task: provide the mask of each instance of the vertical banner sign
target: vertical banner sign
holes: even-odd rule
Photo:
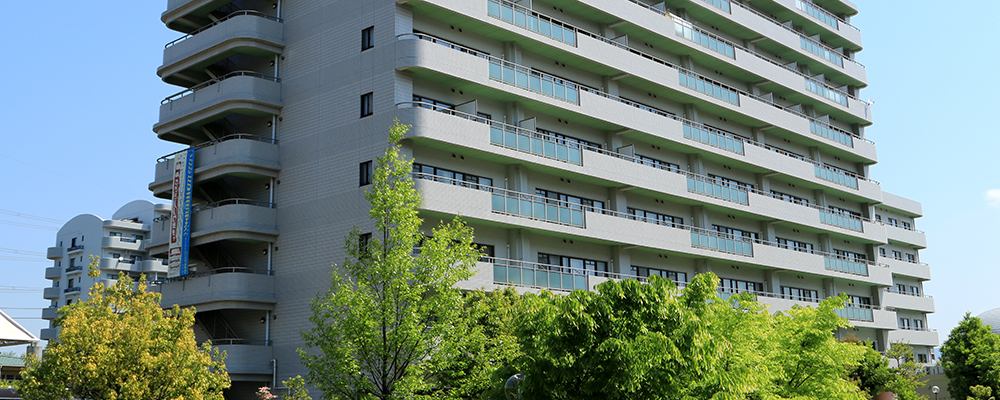
[[[174,167],[172,187],[173,195],[170,222],[168,256],[168,278],[188,275],[188,266],[191,220],[191,210],[194,167],[194,157],[195,149],[190,149],[174,158]]]

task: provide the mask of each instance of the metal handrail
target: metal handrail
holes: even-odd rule
[[[922,234],[926,234],[925,233],[924,231],[915,229],[912,225],[908,228],[899,224],[894,225],[890,223],[886,222],[887,223],[883,223],[887,226],[890,226]]]
[[[878,257],[884,258],[896,261],[900,261],[929,267],[929,263],[915,261],[911,261],[904,259],[898,259],[890,257],[879,255]]]
[[[477,122],[483,123],[493,126],[499,126],[517,132],[525,133],[527,135],[545,135],[540,132],[529,130],[504,123],[490,120],[474,115],[424,102],[411,102],[397,103],[396,108],[427,108]],[[653,165],[639,158],[592,146],[582,143],[576,143],[582,149],[652,167],[680,174],[705,181],[716,182],[715,178],[673,168],[667,168],[657,165]],[[884,224],[883,222],[859,216],[838,213],[828,208],[811,203],[792,202],[792,203],[822,211],[829,212],[872,223]],[[780,196],[773,193],[750,187],[733,187],[736,189],[784,201]],[[734,138],[740,138],[746,143],[776,151],[778,150],[732,133]],[[669,115],[669,118],[703,126],[703,125],[677,116]]]
[[[66,271],[67,273],[81,270],[83,269],[83,266],[79,265],[75,266],[70,266],[66,268]]]
[[[162,284],[175,282],[194,278],[222,274],[235,273],[274,276],[273,271],[241,267],[223,267],[204,272],[199,272],[182,276],[151,281],[149,283],[158,284]]]
[[[931,329],[926,327],[922,328],[910,327],[898,327],[898,330],[914,331],[929,332],[937,332],[937,329]]]
[[[280,78],[259,73],[252,71],[234,71],[220,77],[211,79],[168,97],[161,101],[161,105],[171,103],[196,92],[197,91],[223,81],[230,78],[242,76],[246,76],[258,78],[280,83]]]
[[[191,212],[195,213],[229,205],[235,205],[239,204],[250,205],[259,207],[276,208],[276,204],[274,203],[241,198],[236,198],[234,199],[227,199],[203,205],[193,206]]]
[[[185,152],[191,149],[200,149],[208,147],[230,140],[242,139],[243,140],[253,140],[263,142],[265,143],[278,144],[278,140],[276,139],[267,138],[252,134],[244,133],[235,133],[213,140],[206,142],[168,154],[157,159],[157,163],[165,162],[175,155]]]
[[[228,338],[226,339],[210,339],[213,346],[224,345],[239,345],[262,346],[272,346],[272,340],[252,340],[236,338]]]
[[[567,272],[575,275],[590,276],[594,276],[620,280],[629,279],[634,279],[643,282],[648,281],[648,277],[642,277],[635,275],[630,275],[619,273],[588,270],[557,265],[501,258],[497,257],[484,257],[485,262],[492,264],[499,265],[550,271],[563,272]],[[687,285],[687,282],[676,281],[663,278],[674,283],[679,286]],[[541,287],[543,286],[503,283],[505,284],[522,286]],[[608,264],[609,269],[613,266],[610,261]]]
[[[166,44],[164,48],[169,48],[202,32],[220,24],[236,16],[247,15],[255,16],[279,22],[283,22],[281,18],[271,16],[264,13],[252,10],[241,10],[232,13],[224,17],[202,27]]]
[[[903,291],[896,290],[890,287],[884,288],[885,292],[916,297],[921,297],[926,298],[933,299],[933,297],[928,295],[916,294]]]
[[[82,288],[78,286],[76,287],[71,287],[64,289],[64,293],[78,292],[82,290]]]
[[[82,245],[77,245],[69,247],[66,252],[70,252],[84,249],[84,245],[80,244]]]

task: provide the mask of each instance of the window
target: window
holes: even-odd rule
[[[363,233],[359,235],[358,241],[359,241],[358,245],[358,249],[359,253],[364,254],[368,254],[368,246],[372,238],[372,233]]]
[[[913,230],[912,227],[912,225],[908,222],[904,222],[906,221],[902,222],[901,221],[902,227],[903,228],[909,230]]]
[[[910,294],[915,296],[919,296],[921,295],[921,291],[919,286],[910,286]]]
[[[910,320],[906,318],[900,318],[899,321],[899,329],[905,330],[909,330],[911,329]]]
[[[875,220],[878,222],[882,222],[882,216],[878,214],[875,214]]]
[[[413,163],[413,172],[423,174],[417,178],[433,180],[440,182],[481,190],[490,191],[492,186],[492,179],[464,173],[426,165]]]
[[[568,272],[593,276],[598,276],[607,277],[608,267],[607,262],[576,258],[542,253],[538,253],[538,263],[541,264],[559,266],[568,268],[555,268],[549,267],[551,270],[559,272]]]
[[[793,240],[778,237],[776,238],[778,245],[778,247],[786,249],[791,249],[796,251],[808,253],[812,254],[814,249],[813,244],[801,242]]]
[[[130,258],[133,263],[140,262],[142,261],[142,257],[138,255],[131,255]]]
[[[910,262],[911,263],[916,263],[916,258],[915,254],[907,253],[905,253],[906,261]]]
[[[593,200],[583,198],[536,188],[536,194],[551,200],[546,201],[549,203],[561,203],[561,205],[574,209],[581,209],[598,213],[602,213],[605,208],[605,202]]]
[[[363,118],[369,116],[373,114],[373,94],[374,93],[371,92],[361,95],[360,100],[360,117]]]
[[[772,190],[771,192],[774,198],[788,202],[796,204],[804,205],[809,206],[809,200],[807,199],[787,194]]]
[[[369,160],[365,162],[360,163],[359,168],[359,186],[363,186],[371,184],[371,180],[373,175],[373,162]]]
[[[894,218],[887,218],[888,222],[889,225],[894,226],[898,226],[898,220]]]
[[[637,154],[635,156],[641,164],[657,168],[674,172],[679,172],[680,170],[679,165],[659,160],[649,157]]]
[[[928,363],[928,361],[927,354],[917,354],[917,361],[920,363]]]
[[[598,143],[576,138],[540,128],[536,128],[536,131],[551,138],[548,138],[558,144],[564,144],[571,148],[578,148],[582,147],[583,149],[592,151],[604,149],[602,145]]]
[[[754,189],[754,185],[746,183],[732,179],[710,174],[709,177],[715,180],[717,184],[733,188],[736,188],[746,190],[750,190]]]
[[[886,249],[881,247],[879,247],[878,250],[880,256],[882,257],[886,257]]]
[[[119,279],[119,274],[117,273],[108,273],[107,276],[108,279],[115,280]]]
[[[362,45],[361,52],[366,50],[374,47],[374,41],[373,34],[374,26],[362,29],[362,37],[361,39]]]
[[[109,233],[109,237],[122,237],[122,233],[120,232],[116,232],[112,231],[110,232]]]
[[[924,330],[924,322],[922,319],[918,319],[914,318],[913,321],[914,329],[917,330]]]
[[[831,212],[842,215],[848,216],[853,218],[860,219],[861,215],[860,213],[845,209],[833,206],[828,206],[828,208]]]
[[[894,250],[892,251],[893,259],[898,260],[903,260],[902,253],[899,251]]]
[[[673,281],[679,285],[677,286],[683,286],[687,281],[687,274],[683,272],[679,272],[659,269],[650,268],[635,266],[631,268],[636,271],[638,277],[642,277],[659,276],[665,279]]]
[[[73,300],[71,299],[67,299],[66,304],[67,305],[68,305],[72,304]]]
[[[896,289],[897,293],[904,294],[907,292],[907,286],[904,284],[896,284]]]
[[[872,303],[871,298],[867,297],[858,296],[852,295],[848,295],[848,303],[844,305],[846,306],[860,308],[871,308]]]
[[[742,238],[751,240],[756,241],[758,240],[758,233],[754,232],[746,231],[734,228],[716,225],[712,225],[713,229],[718,232],[730,235],[736,239]]]
[[[480,262],[492,262],[495,257],[495,246],[486,244],[473,243],[474,246],[479,248],[482,254],[480,258]]]
[[[784,298],[798,301],[815,302],[819,302],[820,300],[819,295],[817,290],[813,290],[782,286],[782,294]]]
[[[121,259],[122,255],[119,253],[111,253],[110,257],[114,259]]]
[[[414,94],[412,97],[414,102],[423,103],[419,107],[435,110],[450,110],[454,108],[453,104],[443,102],[418,95]]]
[[[720,287],[723,293],[737,293],[745,291],[752,291],[761,292],[765,289],[763,283],[751,282],[732,279],[722,278],[720,281]]]
[[[133,238],[137,241],[142,241],[144,238],[144,236],[142,235],[133,235]]]
[[[834,249],[834,253],[841,258],[852,262],[856,262],[865,263],[867,260],[867,256],[863,254],[842,250]]]
[[[632,208],[627,208],[627,213],[631,216],[628,218],[638,220],[644,222],[673,227],[677,227],[677,225],[683,225],[683,218]]]

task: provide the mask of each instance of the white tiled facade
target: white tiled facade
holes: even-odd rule
[[[228,346],[235,384],[230,396],[251,398],[255,385],[305,373],[294,351],[303,344],[298,332],[309,327],[308,301],[327,288],[332,264],[344,260],[343,239],[353,226],[370,230],[364,194],[367,163],[383,152],[393,119],[413,126],[403,145],[413,159],[426,227],[459,214],[476,229],[476,241],[493,251],[465,287],[517,286],[526,290],[589,289],[607,279],[640,279],[658,273],[682,283],[709,270],[723,279],[723,293],[752,290],[776,311],[846,292],[854,304],[842,312],[856,327],[837,333],[874,341],[880,349],[896,339],[911,342],[922,359],[939,340],[925,322],[934,305],[921,288],[931,275],[919,256],[927,241],[914,220],[923,214],[919,203],[886,193],[868,171],[877,161],[875,144],[864,136],[872,120],[871,109],[858,92],[867,85],[865,67],[854,60],[862,46],[860,31],[848,23],[858,8],[846,0],[672,0],[656,3],[639,0],[403,0],[392,2],[361,0],[169,0],[161,19],[169,28],[189,34],[168,45],[158,75],[185,90],[164,100],[154,130],[160,139],[196,148],[192,256],[195,276],[161,284],[165,304],[195,305],[200,311],[198,337]],[[171,199],[172,154],[159,160],[150,190],[160,198]],[[150,254],[165,255],[167,222],[152,225]]]

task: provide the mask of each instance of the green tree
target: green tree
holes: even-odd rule
[[[972,396],[971,386],[984,386],[990,388],[993,393],[1000,392],[1000,336],[991,332],[989,326],[984,326],[978,318],[972,316],[967,312],[964,318],[951,332],[941,348],[941,363],[949,380],[948,391],[954,399],[962,399]]]
[[[454,323],[459,334],[442,341],[441,350],[429,362],[422,365],[426,385],[416,396],[422,399],[479,399],[487,397],[496,385],[496,381],[505,379],[515,373],[509,366],[521,353],[514,331],[520,297],[512,287],[490,292],[481,290],[465,293],[465,305],[461,316]]]
[[[976,385],[978,386],[969,387],[970,395],[966,400],[996,400],[992,395],[992,389],[989,387]]]
[[[307,381],[324,391],[325,399],[404,399],[426,387],[425,370],[420,366],[439,353],[443,339],[459,334],[453,323],[462,311],[461,293],[453,285],[471,275],[470,269],[482,254],[472,243],[473,231],[457,218],[434,229],[429,237],[420,232],[422,220],[417,213],[420,198],[410,177],[413,162],[400,153],[400,141],[410,127],[397,123],[391,128],[388,150],[377,161],[371,186],[365,193],[376,232],[368,238],[356,228],[346,237],[345,246],[348,256],[343,265],[334,268],[330,289],[311,303],[313,328],[302,334],[308,348],[298,350],[303,363],[309,370]]]
[[[206,343],[198,348],[192,328],[196,311],[192,308],[163,310],[160,306],[160,294],[145,291],[144,276],[136,283],[126,275],[111,286],[98,283],[91,287],[87,300],[62,307],[54,324],[60,327],[58,342],[51,341],[42,360],[29,356],[16,388],[26,400],[71,398],[156,400],[169,399],[223,399],[222,391],[231,386],[224,362],[225,355]],[[97,277],[96,257],[91,256],[90,277]]]
[[[912,347],[904,343],[892,343],[889,349],[883,354],[873,350],[871,342],[858,342],[857,344],[865,349],[863,356],[858,366],[850,375],[856,380],[858,386],[869,395],[873,397],[883,392],[892,392],[901,400],[922,400],[927,398],[916,392],[916,388],[922,386],[924,382],[920,378],[924,376],[923,368],[914,361]],[[895,368],[890,366],[890,360],[894,360],[896,364]]]
[[[825,399],[864,400],[868,399],[848,378],[848,373],[857,363],[863,350],[856,345],[837,343],[833,331],[847,322],[834,312],[844,301],[843,297],[828,299],[815,308],[796,308],[785,314],[771,315],[749,292],[722,299],[718,295],[718,278],[710,273],[697,275],[682,291],[668,281],[653,276],[646,285],[634,280],[601,283],[595,292],[575,291],[564,297],[545,292],[540,295],[526,295],[522,301],[515,331],[524,354],[514,363],[514,369],[526,376],[524,398],[567,399]]]

